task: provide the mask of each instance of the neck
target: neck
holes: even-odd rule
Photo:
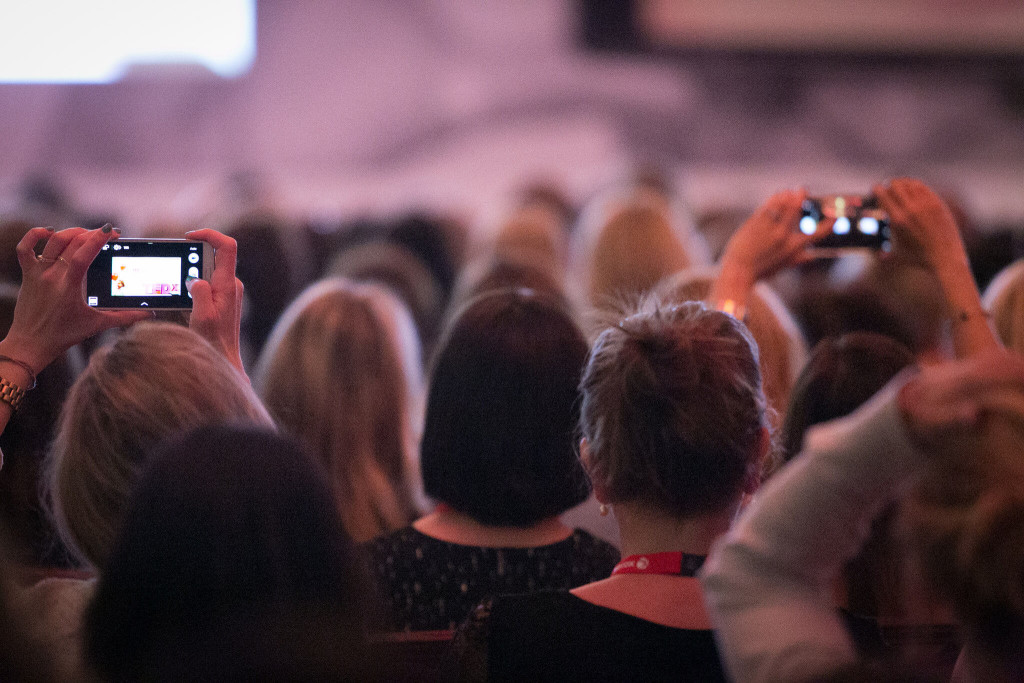
[[[561,522],[557,517],[547,518],[525,527],[485,525],[466,514],[440,503],[432,512],[416,521],[412,526],[419,532],[442,541],[464,545],[487,547],[535,547],[552,544],[567,539],[572,533],[572,529]]]
[[[637,503],[622,503],[614,505],[614,512],[620,531],[622,556],[671,551],[678,551],[698,555],[707,555],[714,541],[728,529],[735,511],[734,506],[729,506],[724,512],[686,518],[679,518]]]

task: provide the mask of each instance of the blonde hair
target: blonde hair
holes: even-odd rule
[[[587,301],[597,308],[617,307],[619,302],[647,291],[666,276],[698,263],[687,248],[683,236],[671,219],[671,214],[663,198],[649,191],[641,190],[603,200],[590,207],[581,219],[579,231],[584,242],[581,255]]]
[[[540,205],[528,205],[517,210],[500,226],[494,241],[493,250],[496,255],[527,260],[535,265],[547,269],[561,281],[564,277],[568,248],[567,235],[557,215]]]
[[[94,354],[72,388],[65,403],[47,465],[47,497],[60,537],[80,558],[102,570],[131,494],[152,449],[167,437],[197,426],[225,422],[248,422],[273,427],[272,420],[244,377],[213,347],[193,331],[172,323],[140,323]]]
[[[1024,353],[1024,260],[1019,260],[1000,271],[986,289],[983,299],[983,305],[992,316],[998,336],[1007,347],[1019,353]]]
[[[1024,458],[1024,411],[1017,409],[987,415],[979,440],[967,446],[961,443],[936,453],[924,481],[903,507],[904,528],[926,581],[937,596],[947,599],[970,641],[980,647],[988,656],[1007,662],[1016,658],[1016,666],[1023,664],[1020,645],[1024,640]]]
[[[808,358],[807,344],[794,319],[777,294],[765,283],[757,283],[748,298],[745,323],[757,344],[765,395],[768,399],[770,419],[774,427],[778,427],[789,403],[789,398],[797,378]],[[664,299],[675,301],[707,301],[716,275],[712,269],[690,269],[672,276],[659,284],[657,290]]]
[[[411,318],[399,300],[386,289],[374,284],[357,284],[338,278],[313,285],[288,307],[271,334],[255,371],[256,384],[271,412],[283,428],[301,440],[327,466],[336,502],[347,531],[358,543],[407,525],[419,514],[415,485],[418,478],[413,458],[417,446],[416,419],[421,392],[419,344]]]

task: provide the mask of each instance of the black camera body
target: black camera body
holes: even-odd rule
[[[888,214],[878,206],[875,196],[845,195],[827,195],[820,197],[809,197],[804,200],[799,228],[804,234],[814,234],[821,222],[832,221],[832,228],[829,234],[816,243],[816,248],[830,250],[865,249],[887,251],[891,248],[890,235],[890,220]]]

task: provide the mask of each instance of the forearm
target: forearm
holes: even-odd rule
[[[965,256],[960,259],[952,258],[942,263],[935,271],[942,288],[947,304],[951,322],[951,335],[956,358],[964,358],[992,348],[998,348],[1000,344],[982,304],[980,294],[975,283]]]
[[[723,259],[721,269],[714,281],[709,296],[709,303],[716,308],[736,317],[742,319],[751,290],[756,282],[749,268],[743,266],[730,259],[728,253]]]
[[[849,418],[810,432],[806,451],[767,484],[734,528],[716,548],[701,578],[724,660],[733,678],[739,681],[797,680],[831,670],[855,660],[854,648],[835,609],[831,593],[832,581],[846,561],[858,551],[870,530],[870,521],[919,467],[923,457],[911,443],[900,418],[893,385]]]
[[[35,381],[35,375],[42,370],[41,361],[37,360],[31,353],[31,349],[24,345],[19,344],[8,337],[0,341],[0,377],[22,390],[27,391],[32,387]],[[11,404],[5,401],[0,401],[0,433],[4,430],[14,413],[14,409]],[[0,454],[0,465],[2,465],[2,454]],[[31,374],[28,368],[32,368]]]

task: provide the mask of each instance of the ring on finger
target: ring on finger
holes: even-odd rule
[[[57,261],[63,257],[53,258],[49,258],[38,254],[34,256],[38,262],[49,263],[53,263]]]

